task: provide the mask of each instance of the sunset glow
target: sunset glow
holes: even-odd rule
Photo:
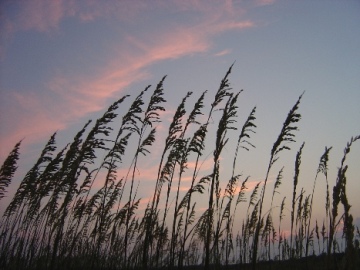
[[[58,151],[66,146],[89,119],[93,120],[86,132],[91,129],[111,104],[125,95],[129,95],[117,111],[119,115],[111,125],[113,129],[107,143],[114,141],[124,115],[138,94],[151,84],[143,99],[148,101],[158,82],[165,76],[164,87],[165,111],[159,111],[160,121],[145,129],[145,134],[155,127],[156,140],[147,148],[151,152],[134,157],[139,133],[131,137],[122,162],[116,172],[117,178],[124,181],[124,198],[128,199],[132,177],[136,194],[130,200],[141,199],[136,216],[140,218],[153,198],[162,153],[172,120],[177,108],[188,91],[192,92],[185,105],[186,115],[190,113],[195,103],[206,89],[203,115],[197,115],[196,122],[205,123],[217,90],[229,67],[233,65],[229,79],[231,90],[234,95],[241,90],[237,102],[237,122],[226,133],[227,141],[218,160],[219,164],[220,198],[226,198],[226,186],[231,177],[238,175],[235,200],[243,181],[248,178],[245,193],[246,202],[241,202],[237,208],[234,233],[240,230],[242,220],[246,218],[250,196],[260,181],[258,199],[266,177],[272,148],[291,108],[303,92],[299,110],[302,119],[297,123],[294,140],[284,144],[291,150],[282,152],[268,175],[263,214],[275,211],[277,227],[281,202],[285,203],[282,235],[290,236],[290,217],[296,155],[304,141],[297,195],[304,189],[304,198],[311,193],[316,178],[311,226],[323,224],[327,178],[322,174],[317,177],[319,161],[326,147],[332,147],[328,163],[328,181],[331,197],[346,144],[354,137],[360,135],[360,1],[299,1],[265,0],[246,1],[186,0],[182,1],[142,0],[107,1],[43,0],[13,1],[4,0],[0,5],[0,161],[1,165],[16,143],[22,140],[18,168],[0,204],[0,215],[4,212],[28,170],[33,166],[50,136],[55,132]],[[194,153],[189,154],[183,174],[176,168],[173,183],[164,182],[159,200],[159,215],[168,214],[165,221],[170,222],[174,214],[173,206],[178,203],[176,194],[179,188],[180,201],[189,190],[194,176],[195,184],[203,177],[212,173],[214,169],[216,134],[226,101],[222,101],[221,106],[215,108],[209,120],[204,150],[198,161]],[[346,160],[346,191],[355,226],[360,226],[360,140],[352,145]],[[234,155],[239,134],[250,112],[256,105],[256,128],[248,139],[255,147],[240,148],[232,176]],[[196,221],[208,207],[211,185],[207,183],[202,195],[198,191],[193,199],[197,206]],[[101,170],[93,184],[94,191],[102,188],[107,172]],[[282,182],[276,193],[272,194],[278,172],[283,168]],[[199,126],[193,123],[183,136],[190,139]],[[105,158],[107,152],[97,149],[96,153],[100,161]],[[165,155],[162,161],[164,166],[169,156]],[[177,187],[180,176],[182,183]]]

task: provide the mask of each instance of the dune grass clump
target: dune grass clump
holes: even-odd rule
[[[253,137],[257,130],[256,107],[251,110],[242,126],[238,123],[240,114],[239,105],[242,91],[234,92],[229,81],[232,65],[221,81],[212,102],[207,107],[205,100],[209,91],[205,91],[192,103],[193,92],[186,93],[177,108],[166,132],[158,133],[162,120],[161,113],[166,111],[165,77],[153,88],[149,85],[129,104],[131,97],[127,95],[115,101],[95,123],[88,121],[69,144],[58,151],[54,132],[29,171],[21,178],[16,174],[21,142],[17,143],[0,168],[0,201],[7,195],[7,189],[13,180],[20,183],[0,221],[0,269],[158,269],[162,268],[179,269],[191,266],[201,266],[206,269],[219,269],[237,264],[245,269],[264,269],[266,263],[276,265],[305,261],[307,269],[318,269],[314,256],[318,256],[321,265],[326,262],[326,269],[355,269],[359,258],[359,228],[354,225],[346,189],[347,156],[353,144],[359,140],[360,136],[352,137],[344,151],[331,197],[328,169],[330,146],[321,156],[311,192],[300,187],[302,151],[307,147],[302,143],[295,157],[292,193],[288,194],[281,191],[282,182],[291,180],[284,176],[285,166],[277,171],[270,198],[265,195],[270,183],[270,174],[281,160],[281,153],[296,144],[296,134],[301,116],[299,112],[302,94],[290,110],[272,147],[264,181],[257,182],[252,190],[248,189],[252,177],[245,174],[237,158],[256,147]],[[314,196],[317,182],[322,173],[325,177],[326,187],[324,211],[326,215],[322,221],[313,218]],[[151,193],[147,199],[140,198],[139,194],[145,184],[141,175],[145,158],[157,162],[153,174]],[[286,219],[290,225],[290,233],[286,234],[283,227]],[[223,165],[224,149],[230,166]],[[203,170],[204,161],[210,163],[209,170]],[[343,224],[343,235],[339,237],[339,224]],[[345,254],[339,260],[338,253]]]

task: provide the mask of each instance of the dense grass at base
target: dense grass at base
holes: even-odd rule
[[[284,167],[275,172],[274,164],[280,163],[283,152],[291,150],[301,116],[299,111],[302,94],[291,108],[271,149],[265,178],[247,193],[249,178],[238,173],[238,155],[244,155],[256,146],[251,137],[256,131],[256,106],[251,110],[242,126],[238,122],[238,99],[241,93],[233,91],[229,84],[230,68],[221,82],[211,104],[205,105],[204,98],[208,93],[204,92],[191,104],[193,93],[188,92],[178,106],[168,127],[167,136],[159,145],[156,138],[163,137],[158,132],[162,114],[165,110],[164,85],[165,76],[151,92],[151,86],[147,87],[135,97],[125,96],[114,102],[95,123],[88,122],[65,148],[57,150],[55,133],[49,140],[31,169],[25,175],[1,219],[0,226],[0,269],[188,269],[192,268],[223,269],[358,269],[360,231],[354,226],[346,191],[347,156],[353,144],[358,142],[360,136],[352,137],[345,147],[334,186],[330,186],[327,173],[330,147],[319,158],[319,163],[312,190],[298,189],[304,142],[294,156],[293,189],[287,194],[278,193],[282,182]],[[0,168],[0,200],[4,197],[16,171],[21,145],[19,141]],[[155,168],[151,197],[145,201],[137,196],[143,185],[138,172],[142,170],[142,157],[160,161]],[[326,181],[324,220],[314,220],[312,210],[317,181],[320,177]],[[222,158],[231,132],[237,134],[230,170],[225,178],[222,174]],[[204,148],[209,149],[207,138],[212,135],[210,169],[205,173],[201,168],[204,158]],[[291,225],[290,235],[286,235],[282,227],[285,217]],[[234,223],[239,212],[246,213],[243,219]],[[199,199],[207,204],[205,209],[198,207]],[[271,200],[265,202],[265,192],[272,194]],[[282,196],[282,203],[277,205],[273,199]],[[277,175],[274,183],[268,180],[273,173]],[[289,209],[290,214],[285,215],[284,208]],[[155,143],[157,156],[152,152]],[[132,98],[131,106],[125,105]],[[145,204],[144,210],[140,208],[141,203]],[[189,102],[193,107],[188,112]],[[292,201],[286,204],[285,197]]]

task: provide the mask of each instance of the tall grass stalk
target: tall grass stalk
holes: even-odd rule
[[[307,225],[306,238],[306,248],[305,255],[307,258],[309,250],[310,230],[312,214],[312,210],[314,194],[316,185],[316,181],[320,172],[321,172],[325,175],[326,181],[327,183],[327,175],[328,167],[329,153],[332,148],[332,147],[329,148],[325,147],[325,151],[321,157],[320,160],[316,175],[314,180],[312,192],[311,197],[309,213],[309,221]],[[327,202],[326,205],[326,211],[328,211],[327,208]],[[317,227],[318,229],[317,222],[316,223],[316,229]],[[328,197],[326,197],[326,202],[328,199]],[[317,231],[317,235],[318,237],[318,233]]]
[[[349,215],[349,207],[346,196],[346,177],[345,175],[348,168],[345,164],[346,158],[350,150],[353,143],[360,139],[360,134],[359,136],[353,137],[350,140],[347,144],[344,150],[344,153],[338,172],[335,186],[333,188],[333,198],[331,214],[330,219],[330,226],[328,248],[327,252],[328,254],[328,263],[330,266],[330,255],[332,251],[332,246],[335,252],[335,245],[334,236],[337,228],[336,219],[338,215],[338,206],[341,200],[344,206],[345,212],[346,223],[344,227],[350,229],[346,231],[347,245],[349,245],[349,252],[352,253],[352,233],[353,229],[352,225],[352,221]]]
[[[15,172],[17,169],[17,162],[19,158],[19,150],[21,142],[20,140],[14,147],[4,162],[0,169],[0,200],[5,197],[6,189],[10,184]]]
[[[359,236],[359,228],[355,226],[346,187],[349,183],[346,159],[354,142],[358,141],[360,136],[352,138],[345,149],[333,191],[331,206],[327,165],[330,148],[326,148],[320,161],[311,192],[305,190],[297,191],[300,177],[300,166],[304,144],[300,147],[295,160],[295,172],[292,194],[283,193],[283,180],[284,166],[279,170],[275,179],[271,197],[266,200],[266,188],[269,184],[270,174],[279,158],[281,150],[290,150],[290,143],[295,142],[295,132],[301,115],[297,112],[302,94],[289,112],[282,129],[270,152],[270,158],[264,181],[257,182],[252,190],[248,190],[251,179],[238,161],[243,148],[247,152],[256,145],[251,141],[256,129],[255,106],[251,111],[241,129],[237,126],[240,111],[238,107],[240,91],[233,93],[229,81],[232,65],[223,78],[212,102],[207,105],[205,101],[207,91],[203,92],[189,111],[192,93],[188,92],[180,102],[169,125],[167,135],[161,143],[158,134],[161,112],[165,111],[166,103],[162,78],[150,95],[150,85],[137,95],[129,107],[125,103],[130,96],[126,95],[114,102],[96,122],[88,121],[78,132],[70,143],[58,150],[55,133],[51,136],[28,171],[23,175],[17,169],[21,142],[17,143],[0,168],[0,199],[4,202],[11,184],[20,183],[0,221],[0,269],[139,269],[182,268],[192,265],[202,265],[205,269],[219,268],[236,263],[241,267],[257,267],[257,260],[265,260],[275,268],[285,260],[305,256],[309,267],[314,260],[310,255],[327,253],[329,266],[336,264],[340,268],[342,264],[338,261],[332,261],[333,253],[344,252],[347,262],[343,266],[350,269],[356,266]],[[316,202],[315,189],[320,173],[324,173],[326,182],[325,218],[321,227],[318,218],[313,225],[313,206]],[[138,194],[148,185],[143,180],[144,158],[158,160],[152,180],[153,190],[147,202]],[[344,224],[342,238],[337,236],[340,222]],[[285,203],[288,196],[293,196],[288,210]],[[286,234],[285,224],[290,224],[290,236]],[[202,166],[206,162],[210,162],[209,171]],[[282,197],[281,205],[277,205],[278,194]],[[153,150],[156,139],[160,148]],[[287,209],[291,215],[285,215]]]
[[[271,151],[269,163],[265,178],[263,187],[261,192],[259,208],[259,220],[258,220],[254,236],[252,260],[253,269],[256,269],[257,254],[258,248],[259,237],[261,225],[262,210],[266,187],[270,171],[275,162],[279,159],[279,153],[284,150],[290,150],[290,147],[286,144],[290,142],[295,142],[294,137],[296,136],[292,133],[298,129],[294,124],[295,124],[301,119],[301,115],[297,112],[303,93],[297,101],[290,111],[284,123],[280,134],[275,142]]]
[[[292,207],[291,210],[291,223],[290,236],[290,240],[291,258],[294,258],[293,237],[294,222],[295,214],[296,192],[296,190],[298,183],[300,170],[301,160],[301,156],[304,145],[304,143],[303,143],[300,148],[298,152],[297,152],[295,164],[295,171],[293,185]],[[298,213],[298,217],[302,216],[301,215],[301,205],[303,193],[301,191],[300,193],[299,202]]]

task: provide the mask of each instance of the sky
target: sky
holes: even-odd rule
[[[166,74],[164,86],[167,112],[160,130],[166,131],[166,124],[187,91],[193,91],[192,103],[207,89],[206,104],[210,104],[221,80],[230,66],[234,63],[230,79],[234,92],[244,89],[239,98],[239,125],[244,122],[253,107],[257,105],[256,120],[257,128],[252,140],[256,148],[240,154],[238,173],[251,176],[250,187],[264,179],[271,149],[289,110],[304,91],[299,111],[302,115],[295,143],[291,145],[292,150],[283,154],[271,175],[273,180],[280,168],[285,165],[283,192],[291,190],[296,152],[305,140],[299,188],[304,187],[310,193],[320,157],[326,147],[332,146],[329,163],[329,186],[334,185],[344,148],[352,136],[360,135],[360,2],[355,0],[343,1],[288,1],[276,0],[232,1],[195,0],[143,1],[139,0],[107,1],[43,0],[5,1],[0,2],[0,160],[1,164],[16,143],[22,139],[19,169],[3,202],[10,199],[21,178],[31,166],[49,137],[56,131],[59,147],[70,141],[88,119],[96,119],[115,100],[128,93],[133,98],[149,84],[154,86]],[[360,226],[360,169],[360,142],[356,142],[348,157],[347,188],[352,213]],[[320,218],[324,213],[324,178],[317,183],[316,195],[320,198],[314,211]],[[153,174],[154,160],[143,158],[142,177]],[[154,183],[149,179],[137,196],[146,198]],[[233,154],[234,140],[230,141],[225,149],[224,164]],[[208,162],[204,156],[204,169]],[[159,146],[152,151],[158,152]]]

